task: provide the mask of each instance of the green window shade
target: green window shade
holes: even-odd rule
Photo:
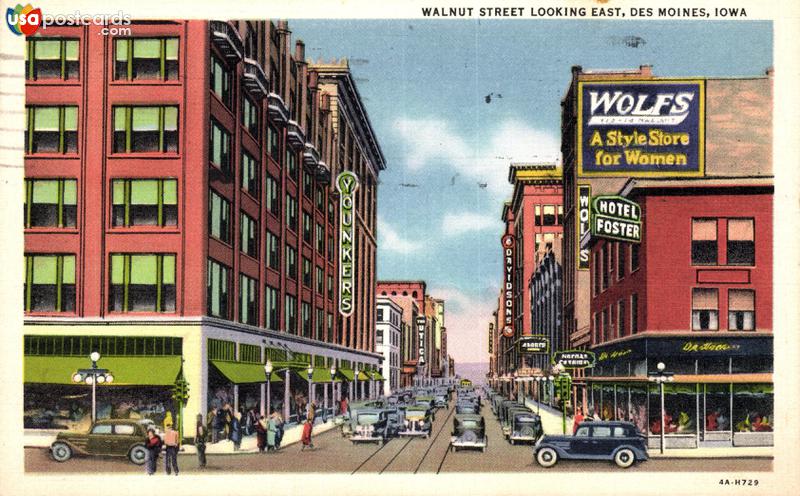
[[[111,283],[115,285],[119,284],[123,284],[124,280],[124,265],[125,255],[111,255]]]
[[[165,284],[175,284],[175,255],[164,255],[162,265],[162,282]]]
[[[212,216],[211,229],[212,233],[218,235],[221,231],[221,219],[222,199],[216,194],[212,192],[211,197],[211,218]]]
[[[63,108],[64,114],[64,131],[77,131],[77,107],[73,106],[68,106]]]
[[[153,205],[158,204],[158,180],[136,180],[131,182],[131,204],[138,205]]]
[[[59,131],[59,107],[34,107],[34,129],[38,131]]]
[[[54,204],[58,204],[58,180],[38,180],[33,182],[33,203]]]
[[[65,40],[65,46],[66,60],[71,61],[77,61],[79,58],[79,44],[78,40]]]
[[[67,256],[63,256],[62,281],[62,283],[67,284],[75,284],[75,256],[69,255]]]
[[[40,60],[59,60],[61,57],[61,40],[36,40],[34,47],[35,51],[34,58]]]
[[[163,203],[166,205],[177,205],[177,181],[173,179],[167,179],[163,181]]]
[[[178,107],[164,107],[164,130],[171,131],[177,130],[178,126]]]
[[[125,180],[114,180],[112,183],[112,203],[115,205],[125,205]]]
[[[178,44],[179,40],[176,38],[167,38],[166,41],[166,60],[178,60]]]
[[[73,180],[64,180],[63,205],[77,205],[77,181]]]
[[[161,39],[137,39],[133,41],[133,54],[134,58],[160,58],[161,44]]]
[[[57,280],[57,256],[33,256],[33,284],[56,284]]]
[[[115,107],[113,112],[114,114],[114,127],[115,131],[122,131],[126,130],[127,126],[126,127],[127,115],[131,109],[128,107]]]
[[[137,131],[151,131],[159,129],[159,107],[132,107],[133,117],[133,129]]]
[[[116,61],[126,61],[128,58],[128,49],[130,40],[126,39],[116,39],[115,56]]]
[[[131,284],[140,284],[155,285],[157,282],[157,257],[154,255],[131,255]]]

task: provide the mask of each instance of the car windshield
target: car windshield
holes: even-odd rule
[[[380,417],[378,414],[358,414],[358,423],[362,425],[370,425],[374,424],[378,422]]]
[[[459,427],[463,429],[479,429],[479,426],[480,427],[478,422],[474,420],[463,420],[462,422],[461,420]]]
[[[517,422],[536,422],[536,418],[531,416],[517,416],[516,419]]]
[[[413,407],[415,408],[409,408],[406,410],[406,414],[409,415],[425,415],[426,411],[427,410],[423,408],[419,408]]]

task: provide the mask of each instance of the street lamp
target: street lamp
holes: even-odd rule
[[[308,396],[309,410],[312,403],[312,393],[313,383],[312,381],[314,369],[312,365],[309,365],[309,366],[306,371],[307,372],[308,384],[309,384],[308,391]]]
[[[336,365],[332,364],[329,370],[331,379],[331,410],[330,415],[333,416],[335,415],[335,386],[334,379],[336,375],[337,371]]]
[[[674,373],[665,371],[666,365],[662,362],[658,362],[657,367],[657,371],[648,373],[648,381],[659,384],[660,394],[661,417],[660,420],[660,453],[664,455],[665,443],[665,412],[664,389],[664,383],[674,381]]]
[[[267,404],[266,413],[268,417],[271,413],[271,375],[273,371],[273,366],[272,362],[268,359],[265,364],[264,368],[266,380],[266,384],[267,392],[266,394],[267,398]]]
[[[77,384],[82,383],[92,386],[92,399],[91,418],[93,424],[96,419],[96,384],[109,384],[113,382],[114,378],[108,369],[104,369],[98,368],[97,363],[101,357],[100,352],[94,351],[89,356],[92,363],[91,368],[85,369],[78,369],[72,376],[72,381]]]

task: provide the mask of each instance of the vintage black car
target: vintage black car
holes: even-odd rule
[[[356,420],[352,434],[350,437],[351,442],[355,443],[360,442],[377,442],[381,446],[389,436],[388,433],[389,424],[387,411],[376,409],[360,409],[356,415]]]
[[[543,434],[541,419],[539,415],[529,411],[519,411],[515,410],[511,419],[510,430],[508,438],[512,445],[519,442],[536,442]]]
[[[387,438],[396,437],[401,429],[404,427],[405,410],[405,406],[399,405],[385,408],[383,410],[387,415]]]
[[[503,434],[505,437],[509,437],[510,433],[511,433],[512,421],[516,413],[532,413],[530,409],[518,403],[517,404],[509,406],[505,409],[504,414],[500,422]]]
[[[499,417],[499,411],[501,403],[505,400],[505,397],[501,394],[498,393],[491,396],[491,400],[492,410],[495,415]]]
[[[594,421],[581,423],[574,436],[543,436],[534,449],[534,459],[543,467],[548,468],[554,466],[559,459],[586,460],[608,460],[612,461],[621,468],[627,468],[638,462],[647,460],[648,456],[645,437],[639,433],[633,423],[619,421],[607,422]]]
[[[449,395],[446,391],[444,392],[439,391],[434,394],[434,406],[437,408],[447,408],[449,400]]]
[[[456,405],[456,414],[479,414],[479,408],[472,402],[462,402],[458,401]]]
[[[87,433],[70,432],[62,432],[57,435],[49,450],[53,459],[59,462],[64,462],[77,455],[125,456],[133,463],[139,465],[145,463],[147,452],[145,445],[147,434],[147,429],[153,423],[146,421],[123,419],[113,419],[109,420],[97,420]]]
[[[454,418],[454,424],[450,444],[450,450],[455,451],[460,448],[479,448],[484,453],[488,444],[488,439],[485,434],[485,421],[482,416],[471,414],[456,414]]]
[[[407,406],[403,420],[404,426],[398,433],[401,436],[421,436],[426,438],[430,436],[433,421],[431,409],[423,405]]]

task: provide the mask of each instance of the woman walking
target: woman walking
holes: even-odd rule
[[[156,434],[154,428],[147,429],[147,440],[145,446],[147,450],[146,467],[146,473],[149,475],[153,475],[156,470],[158,457],[160,453],[162,445],[162,439]]]
[[[230,439],[233,443],[234,447],[234,451],[238,451],[240,449],[242,437],[241,414],[238,412],[234,412],[231,420],[230,427]]]
[[[255,425],[255,428],[257,440],[257,446],[260,453],[264,453],[267,446],[267,424],[264,416],[262,414]]]
[[[278,430],[277,419],[274,411],[270,416],[267,426],[266,434],[267,450],[275,451],[277,448],[277,438]]]

